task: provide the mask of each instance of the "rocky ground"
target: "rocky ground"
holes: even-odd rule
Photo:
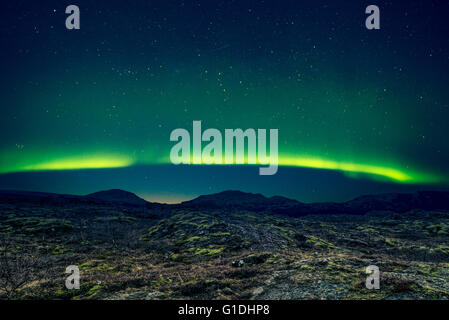
[[[2,299],[449,299],[449,212],[415,210],[400,214],[389,212],[371,212],[363,216],[345,215],[323,215],[295,218],[264,212],[233,210],[176,208],[169,210],[93,204],[66,205],[1,203],[0,210],[1,257],[0,262],[0,294]],[[78,291],[65,289],[65,268],[70,265],[77,265],[81,273],[81,287]],[[379,291],[365,289],[366,269],[368,265],[378,265],[381,275]]]

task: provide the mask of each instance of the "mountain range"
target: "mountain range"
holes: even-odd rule
[[[112,205],[119,206],[176,208],[213,209],[228,209],[243,210],[255,212],[266,212],[282,214],[297,217],[312,214],[341,214],[362,215],[371,211],[389,211],[401,213],[415,209],[430,210],[449,210],[449,192],[439,191],[420,191],[413,193],[389,193],[374,195],[365,195],[346,202],[305,203],[279,196],[267,197],[263,195],[232,190],[208,195],[202,195],[192,200],[176,204],[164,204],[149,202],[130,192],[118,189],[112,189],[93,193],[83,196],[51,193],[9,190],[0,191],[0,201],[7,202],[29,202],[48,203],[58,205],[69,205],[75,203]]]

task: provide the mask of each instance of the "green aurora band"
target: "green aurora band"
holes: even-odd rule
[[[430,184],[443,182],[445,179],[433,174],[421,172],[398,166],[394,166],[383,164],[363,163],[333,159],[322,157],[298,156],[284,156],[279,156],[279,166],[297,167],[339,171],[350,177],[357,178],[367,177],[373,180],[388,181],[406,184]],[[125,155],[112,154],[103,153],[105,154],[76,155],[56,158],[45,160],[35,159],[37,161],[17,163],[15,165],[3,166],[0,169],[0,173],[39,171],[68,170],[95,169],[108,168],[119,168],[142,164],[147,165],[170,164],[168,158],[163,158],[150,162],[147,161],[143,163]],[[242,165],[261,165],[259,164],[250,164],[246,163]]]

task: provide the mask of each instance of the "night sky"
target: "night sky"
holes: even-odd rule
[[[288,196],[303,201],[343,201],[364,193],[403,192],[424,189],[447,189],[449,185],[449,24],[449,5],[446,1],[243,1],[10,1],[0,4],[1,59],[0,188],[83,194],[109,188],[127,189],[153,201],[177,202],[202,194],[231,189]],[[257,167],[249,165],[219,166],[200,165],[178,166],[170,164],[169,153],[174,143],[169,141],[171,131],[179,127],[191,131],[193,120],[201,120],[203,128],[252,128],[279,129],[279,170],[275,176],[259,176]],[[365,9],[370,3],[380,6],[381,30],[365,29]],[[81,30],[67,30],[65,8],[71,4],[79,5],[81,13]]]

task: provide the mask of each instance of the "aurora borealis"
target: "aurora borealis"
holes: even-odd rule
[[[2,47],[1,58],[0,177],[0,189],[18,188],[83,194],[92,191],[93,179],[101,179],[96,172],[132,172],[146,168],[140,179],[138,174],[126,175],[97,187],[124,188],[157,199],[156,194],[172,199],[183,198],[225,188],[238,188],[253,192],[284,195],[284,184],[289,186],[288,194],[300,200],[332,199],[341,200],[367,192],[401,191],[405,188],[447,188],[449,184],[449,143],[448,139],[449,99],[449,45],[446,6],[439,1],[417,1],[412,4],[386,1],[378,1],[381,12],[381,30],[365,30],[365,2],[334,1],[330,4],[323,1],[143,1],[116,1],[59,1],[2,3],[1,35]],[[170,164],[170,132],[176,128],[190,129],[193,120],[201,120],[207,128],[274,128],[279,129],[279,171],[276,176],[265,180],[255,177],[258,182],[241,181],[242,171],[255,172],[253,166],[208,166],[176,167]],[[81,14],[81,30],[65,30],[65,7],[70,4],[79,5]],[[71,180],[50,184],[44,175],[73,177],[68,171],[79,172],[84,178],[75,185]],[[154,170],[165,173],[156,180],[142,180]],[[354,185],[346,192],[340,191],[344,179],[344,186]],[[24,176],[40,177],[31,183]],[[307,190],[313,184],[314,196]]]

